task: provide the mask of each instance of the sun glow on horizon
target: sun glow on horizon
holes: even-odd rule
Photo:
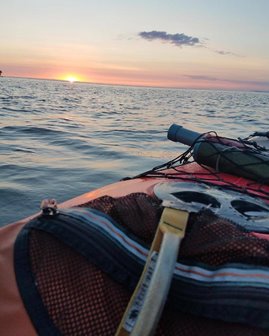
[[[78,78],[74,76],[68,76],[68,78],[67,76],[65,80],[70,82],[71,83],[77,82],[78,80]]]
[[[68,75],[64,75],[60,76],[60,78],[59,79],[70,82],[71,83],[78,82],[82,81],[81,77],[77,75],[69,74]]]

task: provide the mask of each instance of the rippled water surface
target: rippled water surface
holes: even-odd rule
[[[177,123],[201,132],[214,130],[222,135],[231,137],[246,136],[256,130],[269,130],[269,93],[253,92],[209,91],[108,86],[53,81],[7,78],[0,78],[0,207],[1,211],[0,225],[22,218],[38,210],[40,202],[43,198],[54,197],[60,202],[125,177],[135,175],[172,158],[185,150],[184,146],[168,141],[166,137],[167,130],[172,123]]]

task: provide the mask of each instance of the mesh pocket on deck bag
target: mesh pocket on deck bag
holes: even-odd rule
[[[133,291],[139,278],[162,211],[160,201],[145,194],[139,193],[116,199],[107,196],[99,198],[80,207],[63,210],[56,216],[42,216],[29,222],[20,232],[15,245],[15,269],[18,286],[27,311],[39,335],[114,335]],[[209,212],[205,211],[196,215],[192,215],[187,234],[180,253],[167,305],[157,329],[156,335],[243,336],[264,336],[269,332],[255,327],[269,329],[267,316],[269,291],[266,281],[255,283],[256,277],[245,290],[246,294],[230,284],[242,281],[236,272],[240,269],[242,278],[252,274],[251,264],[263,265],[256,269],[265,279],[268,273],[269,243],[265,240],[259,239],[232,223],[219,219]],[[225,272],[230,275],[223,284],[223,277]],[[237,323],[250,323],[252,327]],[[245,308],[249,297],[249,306]]]

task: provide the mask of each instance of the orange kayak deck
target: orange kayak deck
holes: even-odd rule
[[[13,250],[15,241],[18,234],[22,227],[32,218],[38,215],[37,214],[6,226],[0,229],[0,267],[1,271],[0,280],[0,335],[11,336],[17,335],[24,336],[31,336],[36,335],[36,333],[22,303],[16,282],[13,261]],[[58,208],[66,208],[80,205],[105,195],[113,197],[119,197],[138,192],[146,193],[152,196],[154,187],[157,183],[171,180],[164,175],[159,177],[144,177],[117,182],[89,192],[60,204]],[[247,191],[251,185],[251,193],[258,197],[263,195],[263,191],[269,193],[269,187],[259,185],[243,178],[225,174],[218,174],[218,179],[215,178],[216,174],[212,175],[207,169],[205,170],[195,163],[191,163],[180,167],[176,170],[168,170],[163,173],[168,174],[173,174],[173,181],[182,181],[189,180],[204,179],[206,173],[206,180],[218,185],[227,185],[233,184]],[[263,237],[268,239],[267,234]]]

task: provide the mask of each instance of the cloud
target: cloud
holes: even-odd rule
[[[222,55],[229,55],[233,53],[227,51],[221,50],[214,50],[214,52],[219,54]]]
[[[225,55],[223,56],[228,55],[239,57],[244,57],[240,55],[229,51],[221,50],[211,50],[214,52],[220,55]]]
[[[197,46],[205,48],[219,55],[223,56],[227,56],[244,57],[241,55],[237,54],[230,51],[214,49],[210,48],[206,43],[205,40],[209,40],[204,37],[202,42],[198,37],[189,36],[182,33],[170,34],[164,31],[150,31],[148,32],[144,31],[139,33],[138,32],[138,36],[146,40],[151,41],[157,40],[174,45],[178,47],[187,46]]]
[[[157,40],[172,44],[179,47],[186,46],[191,46],[200,45],[201,43],[199,39],[199,38],[186,35],[184,33],[168,34],[167,32],[163,31],[152,31],[148,32],[144,31],[145,32],[140,32],[138,35],[144,39],[148,40],[149,41]]]
[[[195,80],[210,81],[217,81],[221,79],[215,77],[202,75],[184,75],[184,77],[187,77]]]
[[[247,80],[233,79],[219,78],[211,76],[201,75],[184,75],[184,77],[185,77],[200,81],[216,81],[229,83],[234,84],[244,84],[260,86],[264,87],[268,87],[269,85],[269,81],[259,81]]]

